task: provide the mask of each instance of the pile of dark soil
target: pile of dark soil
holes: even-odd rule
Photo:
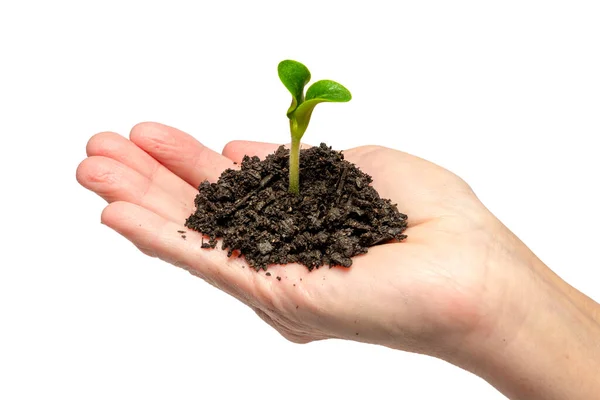
[[[352,263],[351,257],[367,252],[369,246],[407,238],[403,233],[407,225],[407,216],[399,212],[390,200],[382,199],[371,185],[372,178],[344,159],[343,154],[323,145],[300,151],[300,196],[288,193],[288,151],[282,146],[263,161],[256,157],[244,157],[240,170],[229,169],[223,172],[217,183],[202,182],[195,203],[197,209],[186,221],[186,227],[206,234],[210,239],[201,246],[215,248],[218,238],[223,239],[222,248],[227,249],[229,257],[236,251],[243,255],[250,266],[258,270],[272,264],[300,263],[311,269],[324,265],[349,267]]]

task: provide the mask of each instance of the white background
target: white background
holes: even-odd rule
[[[75,183],[75,167],[84,158],[86,140],[97,131],[112,130],[125,135],[136,122],[151,120],[177,126],[219,152],[230,139],[288,142],[286,111],[290,97],[277,78],[276,63],[287,58],[300,60],[312,70],[314,79],[336,79],[352,91],[354,98],[349,104],[319,106],[304,140],[310,143],[324,141],[338,149],[364,144],[379,144],[413,153],[452,170],[469,182],[486,205],[559,275],[596,300],[600,299],[599,213],[600,9],[598,1],[343,1],[200,1],[194,2],[56,1],[1,1],[0,9],[1,250],[0,255],[0,399],[195,399],[199,398],[322,399],[504,399],[491,386],[477,377],[436,359],[351,342],[329,341],[300,346],[285,341],[244,306],[182,270],[143,256],[133,246],[98,222],[104,202]]]

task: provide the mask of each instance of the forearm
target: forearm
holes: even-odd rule
[[[561,281],[547,275],[539,276],[533,273],[533,277],[526,285],[523,298],[517,298],[512,306],[515,313],[501,315],[493,331],[483,340],[475,340],[467,345],[463,356],[455,361],[460,366],[482,377],[511,399],[542,400],[562,399],[577,400],[600,399],[600,325],[597,320],[600,306]]]

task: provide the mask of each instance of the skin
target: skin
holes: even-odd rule
[[[225,251],[200,249],[202,235],[182,226],[192,211],[197,186],[206,179],[214,183],[225,168],[235,168],[245,154],[262,157],[274,151],[278,145],[243,141],[229,142],[220,154],[208,149],[188,134],[158,123],[140,123],[132,129],[129,139],[112,132],[99,133],[88,140],[87,157],[76,170],[79,183],[104,198],[109,204],[102,212],[101,222],[121,234],[146,254],[185,269],[247,304],[256,314],[291,342],[302,343],[331,338],[354,340],[438,357],[481,376],[511,399],[592,399],[600,393],[600,306],[555,275],[480,202],[469,186],[456,175],[430,162],[402,152],[378,146],[364,146],[344,151],[345,157],[373,177],[373,186],[409,216],[408,240],[372,247],[366,255],[355,257],[352,268],[321,268],[311,272],[297,264],[269,266],[271,277],[248,268],[242,258],[227,258]],[[185,241],[177,230],[186,230]]]

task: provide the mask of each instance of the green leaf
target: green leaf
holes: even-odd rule
[[[293,60],[284,60],[278,64],[278,74],[280,79],[284,85],[289,91],[293,97],[292,102],[287,112],[288,118],[292,112],[293,113],[298,106],[304,101],[304,88],[311,78],[308,68],[301,63]]]
[[[326,101],[327,102],[346,102],[350,101],[352,97],[350,92],[342,85],[334,81],[328,80],[320,80],[310,86],[306,93],[306,101],[316,99],[320,100],[320,102]]]
[[[307,91],[305,100],[293,112],[293,116],[295,120],[294,130],[298,140],[302,137],[307,128],[313,111],[316,105],[323,102],[346,102],[350,101],[352,97],[350,92],[345,87],[338,83],[330,80],[320,80],[311,85]]]

